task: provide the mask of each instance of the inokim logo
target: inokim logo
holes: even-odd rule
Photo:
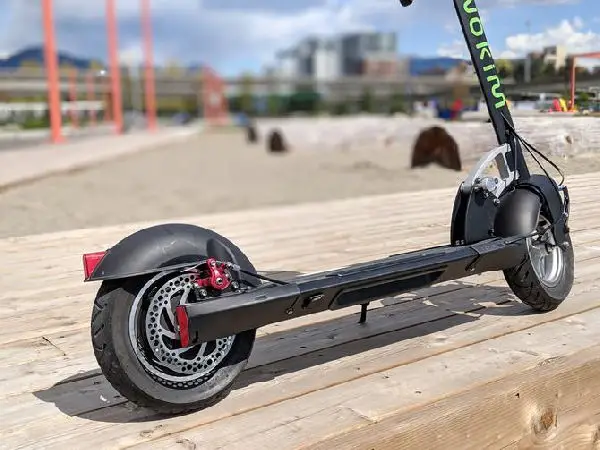
[[[488,64],[483,66],[484,73],[490,73],[485,78],[490,85],[492,94],[497,101],[494,105],[496,109],[506,106],[506,99],[505,95],[501,90],[501,85],[488,42],[484,39],[480,39],[476,46],[479,51],[479,59],[484,65],[487,60]],[[469,20],[469,29],[471,34],[477,38],[481,38],[484,34],[483,26],[476,7],[472,6],[474,0],[464,0],[463,5],[463,10],[471,16]]]

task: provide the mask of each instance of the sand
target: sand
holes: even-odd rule
[[[455,172],[435,167],[417,170],[409,170],[410,142],[385,149],[372,150],[367,147],[350,150],[307,151],[275,156],[266,153],[263,147],[246,145],[243,133],[229,131],[192,137],[177,145],[128,156],[74,173],[53,176],[0,193],[0,237],[17,236],[141,221],[160,221],[206,213],[255,208],[261,206],[309,202],[405,191],[408,196],[411,191],[452,186],[457,186],[467,172]],[[600,171],[600,157],[580,155],[573,158],[559,161],[562,168],[569,174]]]

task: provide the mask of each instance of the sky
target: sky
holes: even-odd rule
[[[158,63],[207,63],[221,73],[230,75],[245,71],[255,71],[272,62],[275,52],[290,46],[307,35],[328,35],[341,32],[368,30],[395,31],[398,35],[399,53],[408,55],[467,57],[451,0],[416,0],[411,8],[402,8],[397,0],[152,0],[155,57]],[[476,3],[480,9],[488,38],[495,57],[517,57],[547,45],[562,44],[571,52],[600,51],[600,0],[480,0]],[[55,23],[59,49],[78,55],[106,60],[106,41],[103,0],[54,0]],[[28,45],[39,45],[43,37],[40,0],[0,0],[0,58]],[[141,61],[140,0],[116,0],[119,23],[119,44],[122,61],[128,63]]]

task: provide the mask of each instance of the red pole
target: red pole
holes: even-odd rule
[[[153,53],[151,9],[150,0],[141,0],[143,37],[144,45],[145,69],[145,101],[148,130],[155,130],[157,125],[156,114],[155,83]]]
[[[122,97],[121,89],[119,61],[118,54],[118,36],[115,5],[115,0],[106,0],[106,17],[107,23],[108,45],[111,84],[113,113],[112,117],[114,121],[116,134],[121,134],[123,130]]]
[[[43,0],[42,2],[45,48],[45,61],[48,89],[48,100],[51,128],[51,139],[53,143],[59,143],[64,141],[62,134],[62,127],[60,91],[60,81],[58,71],[58,61],[56,51],[52,0]]]

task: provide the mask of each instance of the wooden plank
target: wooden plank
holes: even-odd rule
[[[552,358],[564,358],[596,345],[600,336],[600,328],[593,325],[600,319],[600,309],[572,317],[570,321],[554,322],[521,332],[514,333],[410,364],[394,368],[294,399],[273,405],[268,410],[260,409],[179,433],[175,436],[168,435],[133,447],[142,448],[180,449],[182,441],[192,444],[199,449],[219,448],[236,449],[260,448],[265,450],[297,448],[328,439],[339,430],[352,430],[373,424],[398,411],[406,411],[414,407],[422,408],[451,394],[473,390],[496,380],[534,368]],[[458,421],[468,421],[472,416],[457,415],[453,418]],[[433,422],[438,418],[433,412],[428,419]],[[524,421],[513,419],[513,423],[522,426]],[[484,440],[486,447],[493,443],[488,440]],[[408,448],[424,448],[412,445]],[[533,417],[544,415],[532,413]],[[563,345],[568,339],[569,345]]]
[[[152,418],[151,412],[133,408],[115,393],[98,373],[89,342],[89,312],[93,285],[81,285],[80,259],[71,255],[98,242],[112,242],[137,224],[105,230],[82,230],[45,237],[37,236],[0,241],[0,262],[12,261],[17,269],[14,276],[0,279],[9,295],[0,294],[0,323],[9,324],[11,307],[19,314],[24,334],[12,342],[8,326],[0,327],[6,343],[0,346],[0,418],[3,424],[0,440],[11,448],[27,447],[64,448],[79,440],[94,448],[128,446],[159,439],[157,446],[171,443],[171,436],[200,446],[197,436],[205,436],[206,427],[220,429],[241,419],[272,421],[274,437],[283,429],[273,417],[280,405],[301,403],[297,411],[304,411],[306,399],[321,391],[328,399],[341,386],[368,387],[366,380],[402,366],[408,368],[457,351],[476,352],[477,345],[549,324],[600,307],[593,293],[599,283],[597,279],[600,236],[594,202],[583,181],[572,190],[574,239],[577,257],[576,282],[571,298],[554,313],[539,315],[522,315],[527,309],[507,301],[507,290],[499,274],[489,274],[375,303],[366,326],[356,325],[356,308],[271,325],[262,329],[248,370],[243,373],[237,388],[227,399],[211,409],[181,418],[158,421]],[[207,220],[246,239],[258,260],[284,269],[291,265],[330,268],[403,250],[446,241],[453,190],[443,190],[445,212],[423,213],[422,205],[429,195],[398,196],[264,210],[257,213],[241,213],[210,216]],[[321,417],[332,417],[323,421],[323,434],[315,433],[314,442],[331,435],[335,424],[372,422],[345,405],[338,414],[338,405],[324,403],[320,412],[309,419],[303,416],[298,422],[306,424]],[[48,268],[41,287],[32,286],[30,273],[40,244],[44,255],[56,263]],[[312,244],[319,233],[331,233],[325,257],[305,252],[298,263],[298,249]],[[48,298],[48,304],[57,308],[53,316],[41,316],[33,306],[41,298]],[[250,426],[247,438],[259,448],[268,448],[270,434],[266,432],[264,444]],[[263,222],[280,247],[275,249],[263,240]],[[285,241],[295,235],[303,244],[287,246]],[[281,418],[288,418],[296,409],[279,410]],[[381,244],[370,242],[384,234]],[[302,222],[304,214],[314,218]],[[409,239],[419,229],[416,239]],[[36,297],[41,291],[46,297]]]
[[[559,448],[570,449],[597,448],[600,441],[599,423],[600,400],[600,346],[596,345],[569,356],[557,356],[546,359],[532,369],[516,374],[430,404],[418,410],[390,416],[334,438],[324,440],[315,445],[301,446],[307,450],[328,450],[334,448],[393,450],[425,448],[429,449],[468,448]]]
[[[51,328],[45,328],[52,322],[44,323],[44,327],[40,327],[36,320],[39,310],[38,304],[34,302],[21,302],[0,316],[9,318],[15,315],[19,316],[18,320],[22,323],[17,341],[13,343],[9,342],[0,345],[0,367],[18,364],[18,357],[14,362],[7,354],[14,354],[24,358],[37,359],[37,341],[41,338],[48,340],[64,349],[65,341],[71,339],[80,344],[76,350],[72,345],[68,348],[79,353],[89,351],[88,321],[83,321],[72,324],[73,328],[64,328],[58,333]],[[451,292],[455,295],[463,295],[455,291],[467,288],[471,285],[481,286],[486,285],[504,285],[503,274],[495,272],[480,276],[470,277],[459,282],[449,282],[412,293],[403,294],[393,299],[387,299],[382,302],[373,302],[370,306],[371,311],[382,306],[407,301],[421,301],[430,296],[438,296],[442,294]],[[308,316],[259,329],[259,336],[326,322],[337,318],[356,313],[359,308],[351,308],[335,311],[326,312],[313,317]],[[83,295],[72,297],[67,300],[59,298],[45,303],[46,308],[68,305],[71,316],[75,315],[74,310],[81,317],[88,318],[91,311],[91,299],[94,293],[90,291],[89,296]],[[582,249],[577,251],[577,265],[585,262],[588,268],[600,255],[600,251]],[[27,336],[31,336],[31,350],[33,354],[29,355],[28,348],[21,343]],[[4,331],[8,338],[15,335],[9,330]],[[15,345],[20,349],[17,353],[11,349]],[[52,318],[54,313],[52,308],[47,318]],[[580,281],[581,275],[586,272],[580,272],[576,281]]]
[[[521,316],[529,309],[522,307],[507,313],[500,310],[490,314],[480,311],[480,316],[447,314],[445,319],[438,316],[431,309],[424,315],[431,317],[431,321],[389,333],[377,334],[368,340],[354,341],[341,345],[331,344],[330,350],[284,360],[248,371],[241,380],[242,386],[231,394],[229,398],[209,410],[185,417],[161,422],[159,428],[151,433],[145,433],[149,427],[145,421],[152,417],[152,413],[145,410],[132,410],[126,406],[106,407],[121,402],[107,386],[77,383],[68,390],[63,386],[36,393],[37,397],[56,404],[61,409],[77,416],[53,421],[51,429],[61,431],[58,436],[45,439],[45,448],[66,446],[65,438],[78,438],[95,439],[87,435],[94,432],[99,440],[90,441],[94,446],[101,446],[103,438],[109,437],[121,446],[206,424],[212,424],[241,413],[262,410],[266,412],[272,405],[358,380],[397,366],[404,366],[458,349],[523,329],[527,330],[541,323],[550,322],[599,305],[593,301],[596,297],[588,290],[597,288],[597,284],[592,287],[574,289],[574,298],[558,311],[550,314]],[[35,440],[50,424],[41,418],[28,428],[28,435]],[[21,415],[35,417],[48,410],[46,405],[32,405]],[[14,408],[5,408],[7,417],[16,415]],[[135,425],[131,423],[119,425],[121,421],[141,421]],[[91,397],[99,392],[102,397],[93,402]],[[592,267],[589,273],[597,273],[597,267]],[[390,318],[381,318],[390,324]],[[498,314],[502,315],[502,321],[498,321]],[[19,408],[26,405],[18,401]],[[257,353],[262,352],[259,343]],[[94,406],[94,411],[85,410]],[[151,421],[155,425],[160,422]]]
[[[274,340],[273,350],[279,349],[279,352],[267,351],[271,358],[279,353],[282,359],[314,350],[324,343],[333,343],[333,335],[338,346],[343,340],[339,329],[329,329],[323,325],[335,319],[347,318],[349,329],[347,339],[351,340],[367,335],[357,331],[355,326],[357,307],[343,310],[325,312],[314,317],[305,317],[265,327],[259,330],[259,336],[293,330],[299,330],[298,338],[309,342],[309,345],[296,343],[296,338]],[[35,322],[37,309],[33,309],[30,315],[21,316],[19,320],[21,332],[17,341],[6,343],[0,346],[0,368],[5,368],[10,372],[8,378],[15,380],[12,384],[16,386],[31,386],[27,380],[39,373],[37,378],[41,380],[48,378],[52,374],[47,367],[28,364],[27,370],[31,374],[24,374],[20,369],[19,360],[46,362],[38,355],[38,334],[39,326]],[[397,324],[382,316],[382,330],[373,322],[374,310],[388,305],[388,307],[408,301],[433,301],[439,306],[443,305],[454,310],[461,307],[461,297],[474,291],[485,295],[484,285],[494,286],[503,285],[504,281],[501,273],[491,273],[487,280],[472,287],[466,282],[451,282],[413,293],[404,294],[391,299],[375,302],[370,307],[372,319],[369,324],[369,334],[394,330]],[[77,367],[83,368],[87,365],[95,365],[90,351],[88,322],[74,324],[73,329],[63,329],[57,332],[52,328],[46,329],[41,339],[62,350],[63,354],[58,354],[61,358],[55,364],[61,371],[75,369],[68,361],[85,353],[89,356],[82,361],[77,360]],[[586,262],[586,268],[579,272],[575,283],[588,282],[593,279],[600,254],[594,251],[578,252],[578,263]],[[89,299],[84,297],[82,301],[69,307],[79,306],[84,311],[76,313],[88,319],[91,309]],[[45,385],[35,384],[35,389],[42,389]],[[388,316],[395,313],[388,309],[384,315]],[[52,324],[52,313],[45,318]],[[484,303],[484,298],[478,298],[478,304]],[[33,337],[28,341],[22,338],[29,335]],[[498,302],[505,293],[500,292],[498,296]],[[12,336],[11,331],[7,330],[7,337]],[[5,395],[9,385],[3,389]],[[410,312],[402,310],[403,315]],[[29,348],[26,342],[31,342]],[[287,352],[281,350],[287,347]],[[15,391],[10,391],[13,396]]]
[[[274,252],[270,243],[263,240],[262,244],[250,249],[251,256],[259,268],[272,269],[287,269],[305,271],[323,269],[384,256],[395,251],[413,250],[427,245],[444,243],[448,236],[448,224],[437,228],[423,228],[419,231],[394,227],[384,229],[378,228],[377,223],[369,224],[365,223],[347,231],[349,237],[331,238],[323,249],[325,253],[321,253],[317,259],[312,252],[313,247],[310,238],[301,241],[295,245],[287,244],[283,241],[277,244],[278,250]],[[70,255],[36,271],[37,285],[29,282],[32,263],[26,262],[19,264],[12,263],[13,270],[9,273],[0,276],[0,299],[21,296],[28,292],[34,292],[36,288],[43,292],[50,290],[56,285],[64,286],[69,283],[80,288],[84,292],[85,287],[81,281],[82,275],[80,249]],[[581,213],[573,212],[573,227],[579,229],[584,228],[586,223],[595,223],[597,216],[588,205],[588,210]],[[373,230],[373,242],[365,238],[369,235],[361,236],[361,232],[365,227]],[[375,238],[379,235],[387,238],[383,241]],[[283,228],[281,234],[287,233],[287,229]]]
[[[7,344],[13,340],[34,338],[49,334],[85,328],[88,324],[88,320],[91,313],[91,300],[94,294],[95,287],[79,283],[78,287],[73,291],[78,292],[80,288],[83,294],[69,295],[69,290],[65,289],[56,292],[56,294],[62,293],[62,296],[48,297],[48,311],[42,326],[35,319],[39,311],[37,302],[33,301],[28,302],[19,296],[13,295],[12,299],[2,299],[3,305],[0,309],[0,317],[10,317],[19,326],[20,332],[17,336],[12,332],[12,328],[0,329],[0,344]],[[317,318],[310,318],[311,321],[325,320],[320,318],[324,315],[318,315]],[[578,233],[575,229],[573,238],[577,241]],[[75,317],[79,318],[84,317],[84,321],[72,319]],[[13,317],[18,311],[19,317]],[[37,295],[34,290],[33,300]],[[592,243],[597,241],[593,238]]]

